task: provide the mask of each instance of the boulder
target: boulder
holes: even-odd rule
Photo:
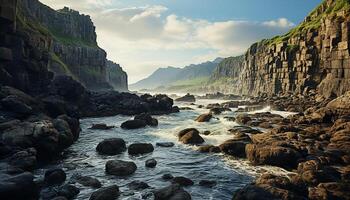
[[[13,176],[6,174],[0,174],[0,195],[1,199],[8,200],[14,200],[33,199],[37,199],[38,197],[38,189],[34,181],[34,175],[28,172],[24,172],[26,173],[21,173]]]
[[[153,191],[154,197],[155,200],[191,200],[191,197],[189,193],[184,190],[177,184],[173,184],[164,188]]]
[[[107,162],[105,166],[106,172],[107,174],[119,176],[125,176],[133,174],[136,171],[137,167],[135,163],[133,162],[124,161],[120,160],[111,160]]]
[[[133,181],[128,184],[127,184],[129,189],[134,190],[142,190],[146,189],[150,187],[147,183],[140,181],[136,181],[138,180],[134,181]]]
[[[146,160],[145,165],[145,166],[149,168],[153,168],[156,167],[157,163],[158,162],[154,159],[148,159],[150,160]]]
[[[97,130],[108,130],[114,128],[114,126],[107,126],[107,125],[103,123],[98,123],[100,124],[94,124],[88,129]]]
[[[173,147],[175,144],[172,142],[159,142],[155,144],[157,145],[155,146],[166,147]]]
[[[212,114],[208,113],[209,114],[201,114],[201,115],[197,117],[195,121],[200,122],[209,122],[212,117]]]
[[[172,174],[164,174],[163,176],[162,174],[162,179],[166,180],[170,180],[174,178]]]
[[[150,153],[154,151],[154,148],[152,144],[148,143],[133,143],[135,144],[131,144],[128,148],[128,153],[132,155],[136,155]]]
[[[234,156],[241,158],[245,158],[246,156],[245,148],[248,143],[248,142],[240,140],[231,139],[226,141],[220,145],[219,146],[220,150],[226,154]]]
[[[204,153],[220,153],[221,151],[219,147],[211,145],[203,145],[205,146],[200,146],[198,149],[199,152]]]
[[[74,197],[76,197],[80,192],[79,188],[78,188],[73,185],[68,184],[61,186],[58,191],[58,196],[62,196],[67,198],[68,199],[74,199]]]
[[[236,116],[236,122],[239,124],[246,124],[253,119],[250,118],[252,117],[247,116],[249,115],[243,114],[239,114],[241,115]]]
[[[258,165],[271,165],[281,167],[288,169],[292,169],[296,168],[299,159],[301,158],[301,154],[297,151],[291,148],[287,147],[275,146],[259,145],[251,144],[247,144],[245,150],[248,160],[252,163]]]
[[[46,184],[51,185],[59,185],[65,182],[66,178],[66,173],[61,169],[50,169],[45,172],[44,180]]]
[[[126,151],[126,145],[124,140],[120,138],[109,138],[111,139],[106,139],[99,143],[96,148],[96,151],[104,155],[114,155],[119,154],[125,151]]]
[[[88,187],[96,188],[100,188],[102,186],[101,182],[97,179],[92,177],[86,176],[82,176],[80,175],[76,177],[76,182],[77,182],[82,185]]]
[[[147,126],[146,122],[143,120],[129,120],[125,122],[124,121],[121,125],[121,128],[126,129],[136,129],[143,128]]]
[[[179,141],[183,142],[185,144],[200,144],[204,143],[204,139],[199,135],[199,131],[197,129],[193,128],[187,128],[189,129],[185,129],[179,132],[178,135]]]
[[[190,102],[195,102],[196,100],[194,96],[195,95],[186,94],[185,96],[175,99],[175,101]]]
[[[90,200],[115,200],[120,194],[119,187],[117,185],[113,185],[108,187],[102,188],[92,193],[91,197],[90,195]]]
[[[147,114],[143,113],[145,114],[140,114],[135,116],[134,119],[135,120],[141,120],[145,121],[146,124],[150,126],[158,126],[158,120],[154,118],[152,118],[152,116],[148,114]]]

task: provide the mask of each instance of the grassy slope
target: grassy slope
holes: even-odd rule
[[[262,41],[263,43],[271,45],[280,43],[286,41],[291,38],[294,37],[298,36],[310,30],[314,29],[318,29],[321,25],[321,20],[327,17],[333,17],[338,12],[342,10],[349,10],[350,8],[350,4],[349,0],[337,0],[331,5],[326,9],[326,11],[318,15],[317,16],[317,11],[320,9],[323,4],[326,4],[326,0],[324,0],[321,4],[312,11],[308,16],[311,19],[303,22],[294,28],[284,35],[275,37],[270,39],[266,39]]]

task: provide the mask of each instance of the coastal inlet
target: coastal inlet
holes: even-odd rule
[[[132,118],[128,116],[118,116],[99,118],[89,118],[80,120],[82,130],[79,140],[64,152],[64,159],[57,163],[46,166],[36,171],[37,178],[41,176],[49,169],[62,168],[67,174],[67,181],[79,188],[80,192],[75,199],[89,199],[92,193],[98,189],[80,184],[76,179],[81,176],[95,178],[105,187],[112,185],[118,185],[121,194],[118,199],[154,199],[152,191],[171,185],[170,177],[185,177],[193,181],[194,184],[183,188],[191,195],[192,199],[205,200],[213,199],[230,200],[235,191],[254,181],[258,176],[265,172],[272,172],[276,174],[285,174],[284,169],[267,166],[251,166],[246,160],[220,154],[206,154],[198,152],[198,147],[183,144],[178,141],[177,132],[187,128],[196,128],[201,132],[210,131],[209,135],[201,134],[206,144],[218,145],[233,137],[227,130],[239,125],[235,122],[231,121],[224,117],[231,117],[236,115],[235,110],[226,111],[205,123],[200,123],[193,120],[201,114],[209,112],[204,106],[213,103],[222,103],[222,100],[207,100],[201,99],[194,104],[177,102],[178,107],[188,107],[178,113],[161,116],[154,116],[159,122],[159,126],[130,130],[121,129],[119,125]],[[96,147],[102,140],[111,138],[122,138],[128,146],[133,143],[151,143],[154,147],[154,152],[133,157],[126,152],[113,156],[101,155],[96,151]],[[106,174],[105,165],[108,160],[115,160],[132,161],[138,166],[134,174],[122,177]],[[88,129],[94,124],[102,123],[116,127],[108,130],[98,130]],[[145,167],[145,161],[153,158],[157,162],[155,167]],[[158,146],[161,142],[175,143],[172,147]],[[141,182],[149,185],[140,188]],[[269,111],[267,108],[256,112],[264,112]],[[278,113],[287,116],[287,112]]]

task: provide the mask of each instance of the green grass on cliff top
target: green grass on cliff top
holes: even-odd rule
[[[327,0],[324,0],[320,5],[311,12],[308,16],[311,19],[305,22],[303,22],[296,27],[291,30],[286,34],[281,36],[277,36],[273,38],[269,39],[266,39],[262,41],[263,43],[271,45],[280,43],[286,41],[292,37],[294,37],[302,34],[305,33],[310,30],[314,29],[318,29],[321,25],[321,20],[327,17],[331,17],[335,16],[337,12],[344,10],[350,11],[350,4],[349,0],[336,0],[322,13],[318,15],[317,16],[317,12],[321,7],[321,6],[327,3]]]

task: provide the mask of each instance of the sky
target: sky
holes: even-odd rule
[[[251,44],[265,38],[269,38],[286,32],[301,22],[309,12],[319,4],[322,0],[39,0],[43,3],[55,9],[59,9],[67,6],[84,14],[90,15],[96,27],[98,45],[106,50],[108,59],[120,64],[129,75],[129,84],[146,77],[158,68],[169,66],[183,67],[190,64],[195,64],[212,60],[218,57],[229,57],[243,54]]]

